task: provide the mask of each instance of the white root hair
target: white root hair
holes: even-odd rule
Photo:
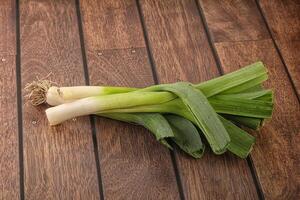
[[[46,102],[47,98],[47,93],[50,87],[51,87],[54,85],[56,85],[56,83],[46,79],[47,78],[51,75],[51,73],[44,78],[45,79],[40,79],[38,78],[32,82],[26,84],[25,88],[24,88],[27,94],[25,96],[30,103],[35,106],[37,106]]]

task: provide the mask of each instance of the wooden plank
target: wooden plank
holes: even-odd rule
[[[16,65],[15,60],[16,56],[16,31],[15,26],[16,20],[15,5],[14,1],[5,0],[0,2],[0,69],[0,89],[1,93],[0,98],[0,161],[0,199],[17,199],[20,197],[19,168],[19,151],[17,111],[16,72]]]
[[[234,71],[240,67],[256,61],[261,60],[265,63],[269,70],[269,79],[265,85],[275,90],[275,110],[271,121],[267,122],[260,132],[253,132],[257,137],[256,144],[251,155],[264,195],[268,199],[299,199],[300,175],[299,170],[300,156],[299,152],[300,148],[299,144],[300,116],[300,107],[283,65],[278,55],[271,39],[258,40],[254,41],[252,37],[250,42],[246,37],[244,41],[233,41],[225,39],[215,43],[216,49],[221,61],[222,66],[225,72]],[[212,6],[209,6],[213,1],[201,0],[201,5],[204,9],[204,12],[210,31],[212,26],[215,26],[217,19],[222,19],[222,16],[239,8],[233,3],[225,12],[215,12],[211,10]],[[257,13],[255,6],[246,6],[250,1],[239,1],[239,4],[245,3],[244,9],[251,9],[246,12],[253,13]],[[243,22],[237,18],[232,18],[232,24],[243,27],[248,25],[239,25]],[[225,30],[216,32],[211,31],[212,34],[230,34]],[[263,27],[258,27],[257,30],[263,30]],[[220,5],[214,1],[213,5]],[[251,4],[256,4],[253,0]],[[211,13],[215,13],[214,17]],[[234,38],[233,34],[230,38]],[[234,34],[239,34],[239,31]]]
[[[0,161],[0,199],[6,199],[11,198],[15,199],[19,198],[19,189],[20,185],[19,180],[19,147],[18,138],[17,105],[16,81],[15,66],[15,56],[8,55],[4,55],[0,54],[0,72],[1,76],[0,83],[0,89],[1,93],[0,102]],[[6,61],[1,61],[3,59]]]
[[[179,199],[178,189],[169,151],[155,140],[151,134],[143,128],[102,118],[97,118],[96,123],[97,135],[100,158],[101,173],[103,182],[104,197],[108,199]],[[81,1],[81,8],[90,80],[92,85],[117,85],[141,87],[153,84],[151,69],[149,64],[136,4],[134,0],[114,1],[102,1],[91,0],[87,1]]]
[[[4,55],[5,54],[15,55],[16,53],[16,44],[15,40],[16,34],[15,25],[16,23],[15,2],[10,0],[2,0],[0,4],[0,23],[1,27],[0,32],[1,39],[0,48],[0,54]]]
[[[297,90],[298,96],[300,96],[300,56],[299,52],[300,46],[300,5],[299,1],[290,0],[284,1],[280,1],[278,0],[268,1],[263,0],[259,2],[272,34],[279,49],[283,57],[288,70]]]
[[[47,106],[41,106],[36,108],[25,102],[23,104],[24,157],[25,175],[25,198],[32,199],[99,199],[98,184],[96,166],[91,131],[91,127],[88,116],[69,121],[60,125],[53,127],[49,127],[44,111]],[[84,79],[75,5],[75,1],[37,1],[23,0],[20,5],[21,55],[21,63],[22,83],[23,87],[37,77],[41,78],[52,72],[54,75],[50,77],[52,81],[62,85],[82,85],[85,83]]]
[[[105,0],[99,1],[93,0],[95,1],[90,1],[90,6],[84,6],[88,3],[85,1],[80,2],[84,7],[83,13],[86,20],[92,20],[93,26],[85,26],[85,38],[89,39],[85,41],[88,49],[119,49],[133,47],[145,47],[144,43],[141,29],[137,24],[139,24],[139,17],[136,12],[135,2],[131,0],[117,0],[119,1]],[[94,13],[95,10],[100,13]]]
[[[216,64],[209,46],[205,32],[195,2],[191,0],[177,1],[165,1],[143,0],[141,4],[147,31],[149,36],[149,40],[160,82],[174,82],[178,80],[185,80],[193,82],[198,82],[210,79],[219,75]],[[221,156],[215,156],[210,152],[206,152],[205,156],[201,159],[197,160],[191,158],[181,153],[176,153],[176,158],[183,187],[184,193],[186,199],[258,199],[257,194],[250,171],[245,160],[239,159],[232,155],[228,154]]]
[[[205,0],[203,0],[202,6],[206,17],[208,26],[210,27],[209,30],[212,33],[212,37],[215,43],[226,41],[235,41],[256,40],[260,40],[269,38],[268,30],[266,28],[255,3],[253,0],[245,1],[231,1],[213,0],[209,2]]]

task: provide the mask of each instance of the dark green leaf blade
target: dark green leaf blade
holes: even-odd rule
[[[195,126],[188,120],[182,117],[175,115],[164,115],[171,126],[172,130],[173,130],[174,136],[172,139],[183,151],[195,158],[201,158],[204,152],[205,148],[205,147],[201,140],[200,135],[197,130]]]
[[[254,130],[258,130],[261,126],[262,120],[264,119],[258,118],[246,117],[233,115],[223,114],[222,115],[223,117],[238,124],[238,125],[242,125],[252,129]]]
[[[157,91],[161,90],[165,91],[169,91],[177,95],[182,101],[195,118],[198,127],[201,129],[205,136],[212,149],[215,154],[221,154],[225,152],[227,146],[230,141],[230,138],[227,132],[222,123],[219,119],[216,113],[203,93],[195,88],[189,83],[183,82],[177,82],[179,83],[157,85],[148,88],[148,90]]]

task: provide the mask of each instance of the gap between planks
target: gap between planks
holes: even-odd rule
[[[76,7],[76,11],[78,27],[79,36],[82,58],[84,74],[85,82],[86,85],[90,85],[89,73],[88,69],[86,53],[85,48],[84,37],[81,13],[80,8],[80,0],[75,0]],[[99,155],[100,156],[98,149],[98,146],[96,133],[95,116],[89,116],[90,121],[91,125],[92,135],[93,144],[95,160],[96,164],[97,174],[98,183],[98,187],[100,198],[102,200],[104,200],[104,193],[102,181],[101,170]]]
[[[23,143],[23,124],[22,103],[22,99],[21,68],[21,56],[20,35],[20,7],[19,0],[15,0],[15,6],[16,12],[15,10],[16,16],[15,14],[16,20],[15,18],[16,26],[16,74],[17,102],[17,108],[18,120],[17,118],[18,123],[18,127],[19,157],[19,178],[20,184],[19,182],[20,188],[20,199],[23,200],[25,199],[24,180],[24,164]]]
[[[136,4],[139,16],[142,29],[145,43],[148,57],[149,63],[150,63],[153,80],[155,84],[159,84],[158,74],[157,72],[154,58],[150,48],[150,43],[149,41],[147,29],[145,24],[144,17],[139,0],[136,0]],[[184,200],[185,198],[182,183],[181,178],[179,173],[178,164],[176,160],[175,153],[174,151],[170,150],[169,150],[176,179],[178,190],[180,197],[181,200]]]
[[[278,46],[273,35],[269,25],[267,21],[266,17],[260,5],[259,0],[255,0],[256,5],[266,27],[271,39],[279,57],[284,67],[286,73],[293,88],[294,92],[295,93],[299,103],[300,103],[300,97],[298,93],[297,94],[297,89],[295,84],[289,71],[286,63]]]

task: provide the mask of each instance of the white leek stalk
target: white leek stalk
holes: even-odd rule
[[[60,105],[61,104],[70,102],[75,100],[93,96],[113,94],[129,92],[136,90],[137,88],[120,87],[102,86],[83,86],[63,87],[59,87],[53,86],[53,82],[46,80],[38,80],[26,85],[25,89],[28,93],[26,96],[32,104],[36,106],[41,104],[46,103],[52,106]]]
[[[75,117],[87,115],[92,114],[106,110],[114,109],[127,108],[135,106],[143,105],[160,104],[172,100],[177,97],[171,93],[167,92],[128,92],[130,93],[113,94],[111,95],[97,96],[80,99],[72,102],[63,104],[53,107],[47,109],[46,114],[49,121],[50,125],[55,125],[60,123],[66,120],[71,119]]]
[[[80,99],[88,97],[101,95],[105,92],[103,91],[103,87],[99,86],[85,86],[65,87],[59,87],[53,86],[48,89],[48,90],[46,94],[46,100],[47,104],[54,106],[54,105],[58,105],[69,102],[69,101],[73,101],[77,99]]]
[[[76,99],[80,99],[88,97],[104,95],[120,93],[129,92],[136,90],[135,88],[120,87],[90,86],[84,86],[64,87],[57,87],[53,86],[48,89],[48,90],[46,94],[46,101],[48,104],[53,106],[58,105],[76,100]]]

